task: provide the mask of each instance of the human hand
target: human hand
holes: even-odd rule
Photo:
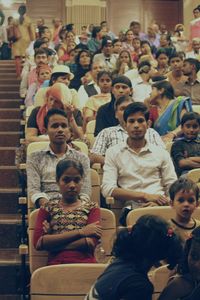
[[[91,236],[95,236],[99,238],[101,237],[102,233],[102,228],[99,224],[99,221],[97,221],[97,222],[86,225],[85,227],[79,230],[82,236],[83,235],[85,237]]]
[[[68,104],[64,104],[64,111],[66,112],[67,116],[69,122],[71,122],[74,117],[73,118],[74,106],[70,104],[66,105]]]
[[[43,223],[43,230],[45,234],[51,234],[52,230],[51,231],[50,223],[45,220]]]
[[[155,203],[160,206],[163,206],[168,204],[169,202],[168,198],[164,195],[150,194],[146,194],[145,198],[147,202],[151,202]]]

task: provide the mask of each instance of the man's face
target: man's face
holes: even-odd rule
[[[134,24],[136,25],[131,26],[131,28],[130,28],[133,32],[134,35],[138,35],[140,32],[140,25],[138,24]]]
[[[48,64],[48,58],[46,54],[45,53],[43,54],[37,54],[35,57],[35,62],[37,66],[39,66],[43,64]]]
[[[117,106],[115,113],[115,116],[118,120],[120,124],[121,125],[123,126],[124,125],[124,121],[123,117],[124,111],[129,104],[133,103],[133,101],[128,100],[124,102]]]
[[[47,27],[44,31],[44,32],[41,36],[41,38],[44,38],[45,37],[49,39],[50,41],[51,39],[51,33],[49,29]]]
[[[183,60],[180,59],[182,58],[176,57],[175,57],[171,59],[170,62],[170,66],[172,71],[175,71],[182,70],[183,66]]]
[[[147,122],[143,114],[144,113],[138,112],[137,113],[131,114],[128,118],[125,124],[125,127],[129,137],[133,140],[143,140],[147,130],[148,126]]]
[[[103,47],[102,52],[103,52],[105,56],[110,56],[112,53],[112,42],[111,41],[109,42]]]
[[[193,41],[192,43],[192,47],[194,51],[198,52],[200,48],[200,42],[196,41]]]
[[[121,41],[116,42],[113,46],[113,53],[115,53],[119,54],[120,53],[122,49],[122,45]]]
[[[188,62],[183,62],[183,67],[182,71],[183,69],[183,74],[187,76],[191,75],[192,71],[194,70],[194,66]]]
[[[51,143],[60,144],[66,143],[70,138],[70,131],[68,127],[68,121],[64,116],[55,114],[56,115],[52,115],[49,119],[49,121],[47,129],[47,133],[49,137],[49,139]]]
[[[112,92],[116,100],[120,97],[123,96],[129,96],[132,92],[132,88],[131,88],[127,85],[123,83],[116,83],[112,88]]]

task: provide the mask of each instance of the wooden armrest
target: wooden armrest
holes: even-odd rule
[[[96,170],[98,172],[102,170],[101,165],[100,163],[94,163],[92,166],[92,168]]]
[[[20,105],[20,110],[25,110],[25,105]]]
[[[19,197],[18,200],[18,202],[20,205],[27,204],[27,198],[25,197]]]
[[[27,255],[28,253],[28,246],[25,244],[21,244],[19,247],[19,254],[22,255]]]
[[[25,120],[20,120],[20,124],[21,126],[25,126],[26,122]]]
[[[111,205],[112,203],[113,205],[115,201],[113,197],[109,196],[111,197],[106,197],[106,204]]]
[[[26,170],[26,163],[23,163],[19,164],[19,169],[22,170]]]

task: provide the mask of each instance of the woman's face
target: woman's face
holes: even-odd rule
[[[161,94],[160,94],[159,90],[155,87],[153,87],[152,90],[150,97],[151,97],[151,104],[155,104],[154,105],[158,104],[157,100],[159,99]]]
[[[86,52],[82,52],[80,55],[79,62],[81,66],[89,66],[90,62],[90,55]]]
[[[64,200],[70,203],[76,201],[80,192],[82,184],[82,177],[77,169],[73,167],[68,167],[63,173],[58,181],[58,186],[59,184],[60,191]]]
[[[188,259],[188,263],[189,271],[192,276],[194,279],[195,280],[200,281],[200,244],[199,242],[193,241],[191,247],[190,251],[189,252]]]
[[[98,84],[100,88],[102,93],[110,93],[111,91],[112,81],[110,77],[106,74],[105,74],[101,76],[98,82]]]
[[[126,33],[126,37],[127,41],[133,41],[134,36],[132,31],[131,30]]]
[[[136,50],[140,49],[141,45],[141,44],[140,40],[136,39],[134,39],[133,42],[133,46],[135,50]]]
[[[163,53],[162,54],[161,53],[157,59],[158,63],[158,65],[161,67],[166,67],[168,64],[168,60],[169,60],[167,55]]]
[[[128,53],[126,51],[122,51],[120,54],[119,58],[121,63],[124,63],[128,64],[130,62],[130,58]]]
[[[68,44],[67,51],[68,49],[68,52],[76,47],[76,43],[74,41],[70,41]]]
[[[63,109],[63,104],[60,99],[57,99],[56,97],[49,95],[48,99],[47,100],[47,104],[48,110],[53,109],[51,108]]]
[[[72,42],[74,42],[75,38],[74,34],[72,32],[68,32],[65,37],[65,39],[67,43]]]
[[[169,43],[166,36],[165,35],[161,35],[160,40],[160,47],[168,47],[169,45]]]
[[[143,55],[149,54],[150,50],[151,52],[150,46],[146,43],[144,43],[141,47],[141,51]]]

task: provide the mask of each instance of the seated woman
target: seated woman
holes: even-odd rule
[[[58,49],[57,54],[58,52],[58,60],[59,64],[63,64],[69,60],[69,44],[72,43],[73,43],[74,47],[73,47],[74,49],[76,45],[75,40],[75,36],[73,32],[71,31],[67,31],[65,34],[64,38],[61,44]]]
[[[180,124],[181,118],[186,111],[192,111],[192,106],[190,98],[180,96],[177,98],[174,97],[174,90],[172,86],[169,82],[164,80],[153,84],[152,87],[152,92],[150,97],[150,101],[151,105],[153,105],[150,109],[150,119],[153,127],[163,138],[166,142],[171,141],[176,137],[177,133],[181,131]]]
[[[48,136],[44,134],[46,133],[44,126],[44,119],[49,109],[54,108],[64,109],[68,115],[69,119],[69,124],[72,131],[74,135],[74,138],[83,138],[82,127],[82,116],[80,110],[74,109],[71,103],[71,95],[68,91],[68,88],[62,83],[56,83],[51,87],[47,90],[46,94],[45,103],[41,106],[37,107],[33,109],[27,123],[26,140],[28,143],[33,142],[44,140],[48,140]]]
[[[62,199],[58,201],[53,200],[46,203],[39,211],[34,232],[34,236],[33,240],[34,246],[37,250],[45,250],[49,252],[48,261],[48,265],[71,263],[95,263],[94,250],[101,236],[102,230],[100,224],[100,210],[97,206],[97,204],[89,200],[86,194],[80,194],[82,179],[84,174],[82,165],[78,162],[71,160],[62,160],[57,164],[56,171],[56,179],[62,195]]]
[[[123,75],[130,70],[134,69],[134,65],[130,52],[127,50],[125,49],[121,51],[118,58],[117,59],[116,64],[116,68],[112,73],[112,77],[117,77],[115,76]]]
[[[98,108],[104,104],[108,103],[111,99],[111,95],[112,79],[111,73],[107,71],[100,71],[97,76],[97,83],[100,88],[101,92],[101,93],[90,97],[86,103],[84,109],[83,107],[84,128],[85,128],[87,123],[90,121],[95,119]]]
[[[182,250],[181,244],[179,238],[171,230],[168,223],[160,217],[151,215],[144,215],[138,219],[135,225],[131,228],[125,228],[119,232],[113,250],[115,257],[114,261],[108,266],[102,275],[97,280],[85,300],[108,300],[112,299],[118,300],[122,299],[127,300],[148,300],[152,299],[153,290],[153,286],[148,277],[148,273],[152,266],[162,260],[166,260],[169,265],[169,269],[173,269],[176,265],[181,254]]]

